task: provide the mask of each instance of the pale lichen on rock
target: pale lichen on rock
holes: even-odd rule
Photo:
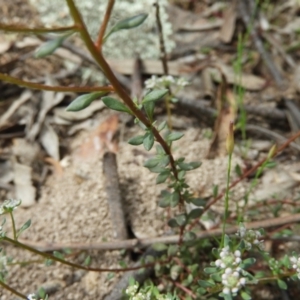
[[[104,47],[104,53],[107,57],[114,58],[131,58],[138,54],[143,58],[158,58],[160,54],[158,33],[156,23],[154,0],[117,0],[115,4],[111,19],[109,25],[112,26],[118,21],[141,13],[148,13],[149,15],[145,22],[140,27],[129,30],[123,30],[112,35],[107,41]],[[40,15],[41,20],[46,26],[57,25],[68,25],[72,23],[67,5],[65,0],[30,0],[31,4],[36,7]],[[96,38],[107,4],[108,0],[85,0],[87,1],[74,0],[81,13],[89,31],[92,36]],[[172,39],[173,30],[172,25],[168,20],[166,9],[168,2],[167,0],[159,0],[160,8],[160,15],[163,26],[163,30],[166,49],[168,53],[175,47],[175,43]]]

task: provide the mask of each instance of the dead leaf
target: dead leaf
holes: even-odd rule
[[[106,107],[102,101],[95,101],[93,102],[92,102],[90,106],[89,106],[83,110],[76,112],[66,111],[66,107],[60,108],[62,107],[56,108],[54,110],[54,114],[55,116],[68,121],[80,121],[88,118],[94,114],[96,112]]]
[[[36,189],[32,184],[32,168],[16,162],[14,164],[14,175],[15,193],[15,197],[18,199],[22,200],[21,206],[24,207],[29,207],[35,204]]]
[[[40,147],[38,143],[34,142],[29,142],[28,140],[21,138],[16,138],[14,139],[13,140],[13,144],[12,151],[14,155],[20,163],[27,166],[31,166],[34,161],[36,161],[40,153]]]
[[[0,118],[0,128],[2,128],[6,126],[8,122],[8,121],[11,117],[17,110],[17,109],[25,103],[31,98],[32,94],[32,92],[28,90],[25,90],[20,96],[18,99],[14,100],[12,104],[9,108]]]
[[[230,123],[234,122],[236,115],[236,111],[234,95],[228,88],[223,89],[221,84],[218,90],[217,102],[218,112],[218,116],[215,122],[214,135],[213,139],[210,146],[207,158],[212,159],[218,156],[222,156],[227,154],[226,147],[226,140],[228,135]]]
[[[235,30],[235,26],[237,15],[237,1],[235,0],[236,1],[232,1],[226,10],[224,14],[224,21],[221,28],[220,33],[220,37],[221,41],[225,43],[229,43],[232,39]]]
[[[40,134],[39,139],[42,145],[48,154],[53,158],[58,161],[60,160],[59,149],[59,140],[58,136],[51,125],[50,125],[48,121],[45,121]]]
[[[238,81],[241,85],[244,88],[251,91],[258,91],[264,88],[266,84],[266,82],[263,78],[250,74],[241,73],[241,80]],[[221,63],[217,63],[217,64],[221,69],[226,78],[228,83],[231,84],[237,84],[237,77],[234,71],[233,67]],[[209,69],[214,80],[218,82],[221,82],[221,76],[219,70],[215,68],[209,68]]]
[[[53,166],[54,171],[55,175],[60,176],[64,175],[63,174],[63,167],[61,165],[59,161],[51,157],[47,157],[43,160]]]
[[[65,96],[65,93],[61,93],[61,92],[56,93],[52,91],[43,91],[42,98],[42,102],[41,106],[36,123],[34,124],[30,130],[27,135],[27,138],[32,141],[36,138],[40,131],[44,122],[46,116],[49,111],[63,100]],[[53,81],[49,76],[46,81],[47,86],[48,85],[53,85]]]
[[[100,154],[108,150],[115,153],[118,151],[118,146],[116,141],[114,141],[114,137],[118,129],[119,118],[117,114],[113,114],[115,115],[110,116],[93,131],[88,139],[84,142],[80,148],[79,153],[79,157],[86,159],[92,159]]]

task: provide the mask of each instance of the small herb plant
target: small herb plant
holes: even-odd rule
[[[221,194],[215,189],[213,200],[209,201],[194,196],[185,178],[186,173],[201,166],[201,162],[186,162],[184,157],[175,159],[172,152],[172,144],[183,137],[183,133],[171,131],[166,122],[159,123],[155,120],[154,109],[157,102],[170,96],[169,87],[183,88],[187,83],[184,79],[165,76],[160,78],[154,77],[146,81],[147,92],[140,102],[131,98],[123,88],[102,54],[102,46],[112,34],[118,31],[131,29],[140,25],[147,19],[147,14],[132,16],[119,22],[113,28],[106,29],[115,0],[109,0],[105,16],[96,41],[92,40],[73,0],[66,0],[75,25],[55,29],[41,28],[34,29],[0,25],[1,30],[40,34],[51,32],[61,33],[56,38],[42,45],[35,53],[36,57],[42,57],[52,54],[71,34],[79,34],[91,54],[110,83],[110,85],[93,88],[85,87],[69,87],[51,86],[25,81],[0,73],[0,79],[29,88],[58,91],[85,92],[68,106],[68,111],[78,111],[87,107],[94,101],[100,99],[110,109],[128,114],[134,117],[135,123],[142,128],[143,133],[130,139],[129,144],[136,146],[141,145],[149,152],[155,145],[155,155],[144,163],[144,167],[157,174],[156,184],[166,183],[166,188],[161,191],[159,206],[170,210],[172,216],[167,222],[172,231],[178,234],[177,244],[157,243],[152,247],[163,254],[158,258],[148,256],[140,268],[154,267],[156,277],[141,284],[131,280],[123,295],[131,300],[144,299],[216,299],[220,297],[226,300],[232,299],[238,295],[245,300],[251,299],[251,286],[267,281],[275,281],[282,290],[287,288],[286,279],[298,280],[300,276],[300,259],[298,254],[294,253],[278,261],[271,257],[264,251],[263,230],[247,230],[241,219],[235,235],[226,235],[226,222],[229,216],[230,189],[235,185],[230,185],[231,161],[234,145],[233,122],[228,129],[227,149],[229,158],[228,163],[227,186],[225,193]],[[89,267],[89,262],[79,265],[66,260],[63,254],[56,252],[52,254],[42,252],[19,242],[18,239],[22,232],[30,226],[30,219],[20,229],[16,228],[13,212],[20,205],[21,201],[12,199],[4,202],[0,207],[0,215],[8,215],[12,224],[12,238],[4,232],[5,218],[0,228],[0,240],[39,255],[48,262],[55,261],[76,269],[99,272],[114,272],[130,270],[130,268],[110,269]],[[199,232],[194,229],[200,217],[217,201],[225,197],[225,207],[221,237],[213,242],[209,239],[199,240]],[[24,295],[10,286],[5,281],[9,259],[2,250],[0,260],[0,285],[22,299],[30,299],[47,298],[47,295]],[[257,177],[270,160],[288,145],[287,143],[280,149],[271,151],[266,159],[253,168],[252,172],[257,171]],[[257,258],[264,260],[269,270],[264,277],[254,271]],[[186,204],[193,204],[193,210],[187,211]],[[109,92],[114,92],[119,98],[110,96]],[[247,173],[241,174],[241,180],[246,177]],[[296,138],[299,134],[288,141],[290,142]],[[251,188],[255,186],[256,180]]]

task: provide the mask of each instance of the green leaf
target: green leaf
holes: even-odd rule
[[[254,264],[256,260],[255,258],[248,258],[244,260],[243,260],[241,264],[241,268],[243,269],[247,269],[248,268]]]
[[[129,144],[134,145],[139,145],[143,144],[143,141],[145,136],[143,135],[138,135],[140,136],[136,136],[132,138],[128,141]]]
[[[78,97],[70,103],[66,109],[68,111],[79,111],[84,109],[90,105],[93,101],[99,98],[105,94],[107,92],[94,92],[96,93],[85,94]]]
[[[149,103],[145,103],[144,106],[145,111],[150,121],[153,122],[153,117],[155,105],[154,102],[147,102]]]
[[[152,248],[156,251],[163,251],[167,250],[168,246],[166,244],[162,243],[156,243],[152,245]]]
[[[148,168],[150,172],[157,173],[161,173],[165,171],[166,169],[165,168],[158,165],[159,166],[156,166],[152,168]]]
[[[17,234],[17,239],[21,234],[23,232],[30,227],[31,223],[31,219],[27,220],[29,221],[26,221],[18,231]]]
[[[171,206],[170,205],[171,197],[170,197],[171,195],[172,194],[167,191],[163,190],[161,193],[161,197],[159,201],[158,206],[163,208]]]
[[[178,140],[183,137],[184,134],[179,132],[172,132],[174,133],[170,133],[167,137],[166,140],[169,141],[169,142]]]
[[[217,272],[219,270],[217,268],[211,267],[206,267],[208,268],[204,268],[204,272],[207,274],[212,274]]]
[[[132,114],[131,110],[129,108],[119,101],[117,99],[110,97],[106,96],[108,97],[103,97],[102,100],[106,106],[113,110],[124,112],[126,112],[130,114]]]
[[[152,168],[158,165],[160,161],[160,158],[156,156],[154,157],[149,159],[144,163],[144,167],[148,168]]]
[[[85,259],[83,264],[86,266],[89,266],[91,263],[91,257],[88,255]]]
[[[165,96],[168,92],[168,89],[165,89],[161,90],[154,90],[149,93],[143,98],[142,103],[144,104],[149,102],[153,102],[158,100]]]
[[[167,123],[168,122],[164,121],[157,127],[157,130],[160,132],[161,131],[166,127]]]
[[[143,141],[143,143],[145,150],[150,151],[154,144],[154,137],[152,133],[153,132],[148,132],[148,134],[147,132]]]
[[[157,177],[156,180],[156,184],[160,184],[165,182],[170,175],[170,170],[166,169],[168,170],[164,170],[166,171],[160,173]]]
[[[199,208],[195,209],[194,209],[188,214],[188,218],[189,220],[193,219],[196,219],[200,217],[202,215],[203,209]]]
[[[178,179],[180,180],[184,179],[184,178],[186,174],[186,172],[182,170],[181,169],[178,173]]]
[[[193,232],[189,231],[190,232],[186,232],[184,235],[184,240],[185,242],[194,241],[197,239],[197,235]]]
[[[168,223],[169,227],[174,228],[179,227],[178,223],[177,222],[174,218],[173,218],[169,220]]]
[[[106,41],[106,40],[111,34],[120,30],[129,29],[134,28],[140,25],[145,21],[148,16],[148,14],[143,13],[129,18],[124,19],[115,24],[105,36],[103,40]]]
[[[213,196],[215,199],[218,195],[218,185],[214,185],[213,188]]]
[[[176,255],[179,249],[178,245],[169,245],[168,248],[168,252],[167,250],[168,256],[172,256]]]
[[[207,290],[204,288],[201,287],[197,289],[196,292],[198,294],[201,296],[207,293]]]
[[[165,152],[161,145],[157,144],[159,145],[156,145],[156,150],[157,154],[162,155],[166,154],[165,153]]]
[[[236,164],[235,169],[236,174],[240,177],[241,175],[242,177],[242,173],[241,168],[239,164]]]
[[[201,198],[193,198],[190,200],[192,204],[194,204],[196,206],[201,207],[205,207],[207,203],[207,201],[205,199]]]
[[[160,165],[165,167],[169,164],[170,160],[169,156],[167,155],[163,155],[162,157],[161,155]]]
[[[179,164],[178,162],[178,166],[181,170],[188,171],[193,170],[201,166],[201,162],[192,162],[188,163],[180,162]]]
[[[242,299],[247,300],[251,300],[252,299],[251,295],[250,295],[244,291],[242,291],[241,294]]]
[[[214,287],[215,285],[216,284],[208,281],[200,280],[198,280],[198,283],[201,287],[206,288]]]
[[[64,258],[63,254],[57,251],[55,251],[53,252],[53,256],[55,256],[57,258],[64,260]]]
[[[285,283],[286,282],[280,279],[277,279],[277,283],[280,289],[286,290],[287,288],[287,284]]]
[[[187,218],[185,214],[181,214],[176,216],[175,215],[175,219],[178,225],[181,226],[185,225],[187,220]]]
[[[179,193],[175,191],[175,193],[174,191],[171,195],[170,204],[171,207],[174,207],[178,205],[180,198],[180,197]]]

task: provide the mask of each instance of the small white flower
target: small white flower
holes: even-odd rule
[[[37,299],[35,294],[30,294],[27,296],[27,300],[36,300]]]
[[[230,289],[228,287],[224,287],[223,289],[223,293],[226,294],[230,294]]]
[[[21,203],[21,200],[11,199],[7,200],[5,200],[2,204],[1,206],[0,204],[0,215],[4,214],[8,212],[10,212],[17,208],[17,205],[18,207]]]

